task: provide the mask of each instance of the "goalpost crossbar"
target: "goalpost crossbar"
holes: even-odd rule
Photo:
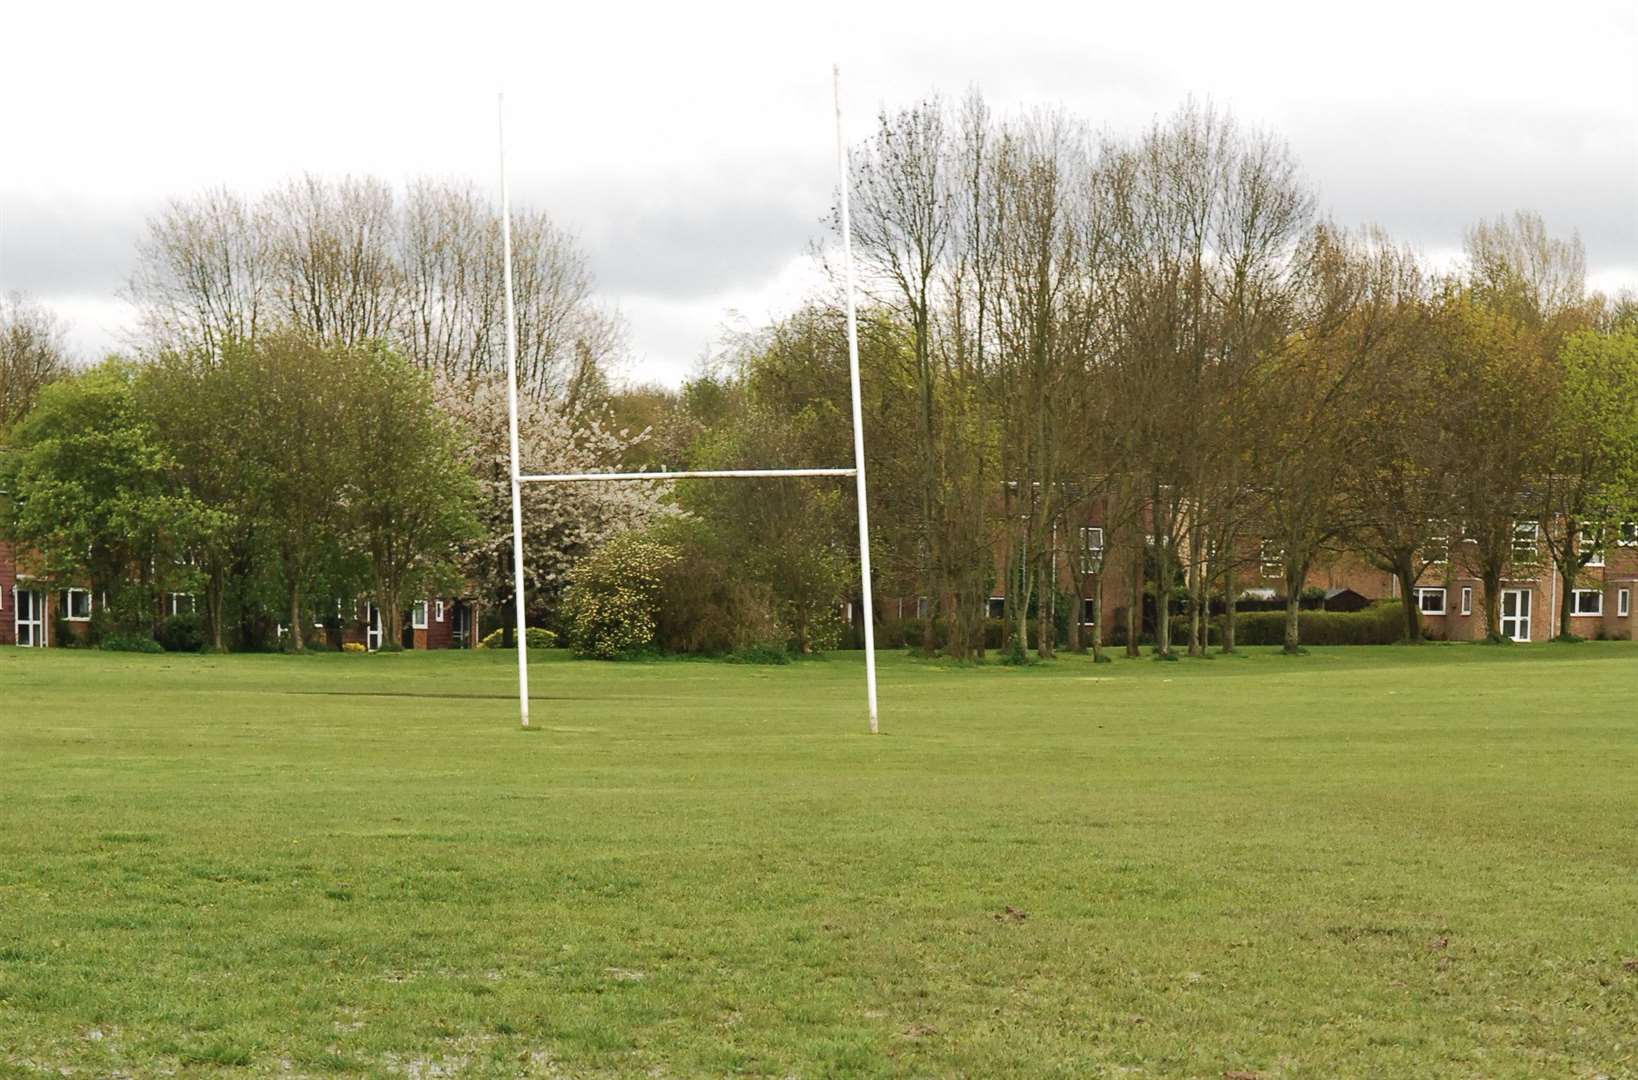
[[[508,407],[514,615],[516,624],[519,707],[522,728],[529,728],[529,695],[521,486],[526,483],[564,483],[734,478],[849,477],[855,480],[859,553],[860,591],[869,732],[878,734],[873,605],[860,372],[849,200],[850,173],[843,130],[839,68],[833,65],[833,100],[835,111],[841,242],[845,272],[846,326],[854,467],[844,468],[749,469],[523,474],[520,466],[516,320],[513,289],[510,196],[505,161],[504,94],[496,100],[500,169],[502,250],[506,325],[505,333]]]

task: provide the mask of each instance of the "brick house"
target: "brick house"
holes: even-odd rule
[[[92,615],[99,601],[89,589],[78,587],[49,587],[27,573],[27,564],[9,543],[0,540],[0,646],[38,647],[62,644],[58,637],[63,629],[81,639],[89,634]],[[480,607],[471,597],[444,597],[418,601],[406,612],[403,647],[418,649],[470,648],[477,645]],[[366,599],[360,599],[334,636],[323,621],[316,625],[338,649],[343,642],[355,641],[372,650],[380,646],[381,623],[377,609]],[[176,592],[163,598],[161,615],[169,616],[197,610],[196,597]]]
[[[1583,567],[1576,586],[1569,631],[1582,638],[1638,639],[1638,525],[1623,525],[1620,540]],[[1520,522],[1513,563],[1503,580],[1499,602],[1502,635],[1519,642],[1545,642],[1560,633],[1560,604],[1562,585],[1545,550],[1538,522]],[[1103,639],[1111,642],[1129,604],[1132,572],[1130,553],[1117,551],[1113,561],[1103,566],[1104,529],[1096,507],[1058,543],[1058,578],[1061,591],[1082,596],[1080,619],[1087,626],[1098,572],[1103,574]],[[1471,545],[1458,540],[1423,576],[1415,590],[1426,636],[1435,640],[1473,641],[1485,636],[1483,582],[1465,554]],[[1341,550],[1315,562],[1305,585],[1331,593],[1347,590],[1374,601],[1401,599],[1398,578],[1373,566],[1357,554]],[[1236,576],[1236,591],[1278,595],[1284,591],[1283,573],[1275,552],[1253,547]],[[985,612],[993,618],[1002,616],[1007,576],[1001,564],[1004,554],[997,544],[995,584]],[[880,614],[886,619],[919,616],[926,608],[925,600],[912,597],[886,601]]]

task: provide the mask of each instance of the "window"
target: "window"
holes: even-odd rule
[[[1428,538],[1423,549],[1424,560],[1431,565],[1443,565],[1448,561],[1449,553],[1449,540],[1447,535],[1433,535]]]
[[[92,600],[89,590],[76,588],[71,588],[64,591],[62,597],[63,617],[70,621],[89,621],[91,616]]]
[[[1092,625],[1093,621],[1095,597],[1084,597],[1082,601],[1082,606],[1081,621],[1083,625]]]
[[[1081,574],[1091,574],[1099,571],[1104,548],[1104,533],[1102,527],[1082,527],[1080,531],[1081,546],[1080,569]]]
[[[426,601],[419,601],[412,607],[411,616],[412,629],[426,629],[428,624],[427,619],[427,610],[428,606]]]
[[[993,596],[988,599],[987,610],[988,617],[994,619],[999,619],[1004,616],[1005,606],[1005,598],[1001,596]]]
[[[931,607],[927,597],[917,597],[916,618],[921,619],[926,619],[930,617]]]
[[[1572,615],[1581,616],[1598,616],[1602,614],[1602,590],[1596,589],[1575,589],[1572,596]]]
[[[444,601],[440,599],[435,602],[435,621],[440,622],[445,622],[445,606]],[[849,605],[849,623],[851,623],[851,605]]]
[[[1462,587],[1460,594],[1460,611],[1463,616],[1472,615],[1472,607],[1473,589],[1470,587]]]
[[[168,610],[170,615],[174,616],[185,613],[191,613],[196,611],[196,602],[193,594],[181,593],[169,593],[168,598]]]
[[[1638,522],[1625,521],[1620,524],[1619,529],[1618,543],[1622,546],[1633,546],[1638,545]]]
[[[1628,617],[1630,613],[1630,590],[1623,588],[1618,591],[1618,616],[1623,617]]]
[[[1603,567],[1605,563],[1605,548],[1604,539],[1599,529],[1587,529],[1579,532],[1578,539],[1578,549],[1584,560],[1583,565],[1590,567]]]
[[[1539,527],[1536,521],[1515,522],[1512,543],[1512,559],[1515,563],[1534,564],[1539,558]]]
[[[1260,546],[1261,573],[1263,577],[1272,578],[1283,578],[1285,553],[1283,547],[1279,546],[1277,542],[1272,540],[1263,540]]]
[[[1418,606],[1421,613],[1432,615],[1444,615],[1446,610],[1446,590],[1442,588],[1417,588],[1417,594]]]

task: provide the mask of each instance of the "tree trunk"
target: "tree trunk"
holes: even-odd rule
[[[1102,663],[1104,659],[1103,651],[1102,622],[1103,581],[1100,564],[1100,571],[1095,575],[1091,600],[1092,605],[1090,613],[1090,647],[1094,663]]]
[[[1085,613],[1084,583],[1077,574],[1072,576],[1076,583],[1073,595],[1070,600],[1071,608],[1067,622],[1067,647],[1072,654],[1084,654],[1086,650],[1082,633],[1082,623]]]
[[[1055,591],[1050,560],[1043,560],[1037,569],[1037,656],[1042,659],[1053,659],[1055,655],[1055,630],[1054,607]]]
[[[1233,654],[1236,650],[1235,638],[1237,605],[1234,578],[1234,558],[1231,546],[1224,546],[1230,553],[1229,558],[1224,567],[1224,580],[1225,608],[1220,652],[1224,654]]]
[[[1159,488],[1157,484],[1153,490],[1152,510],[1154,525],[1153,532],[1156,570],[1155,583],[1155,656],[1168,659],[1171,655],[1171,639],[1169,617],[1170,600],[1172,593],[1172,583],[1170,551],[1170,518],[1161,512]]]
[[[1203,654],[1207,643],[1202,640],[1202,615],[1200,607],[1201,581],[1202,576],[1200,559],[1201,545],[1195,530],[1191,530],[1190,551],[1190,563],[1188,585],[1190,614],[1189,625],[1189,637],[1187,650],[1189,657],[1197,657]]]
[[[1302,652],[1300,637],[1299,597],[1293,591],[1286,599],[1286,618],[1283,651],[1287,654],[1297,654]]]
[[[219,562],[212,565],[206,580],[206,613],[210,623],[211,633],[211,651],[218,653],[225,652],[223,616],[226,586],[224,570]]]
[[[1286,581],[1286,620],[1283,650],[1288,655],[1298,654],[1303,651],[1300,638],[1300,600],[1303,584],[1306,580],[1308,567],[1304,564],[1300,566],[1288,566]]]
[[[1499,568],[1485,568],[1482,573],[1485,598],[1486,640],[1497,642],[1501,641],[1500,626],[1500,591],[1502,574]]]
[[[1396,556],[1395,573],[1400,586],[1402,603],[1406,626],[1406,640],[1413,644],[1421,643],[1423,638],[1418,599],[1415,594],[1416,578],[1411,561],[1411,555]]]
[[[400,651],[402,647],[402,612],[400,590],[392,585],[377,582],[377,602],[381,613],[382,629],[381,651]]]
[[[1141,656],[1140,643],[1142,604],[1144,593],[1144,571],[1145,567],[1143,545],[1134,543],[1134,562],[1129,593],[1129,602],[1127,610],[1127,635],[1126,654],[1130,659]]]
[[[1559,601],[1559,629],[1555,639],[1562,641],[1574,640],[1574,636],[1570,628],[1573,609],[1573,588],[1575,577],[1573,568],[1579,557],[1572,551],[1568,559],[1561,561],[1557,568],[1560,580]]]
[[[290,609],[289,648],[295,652],[304,651],[303,622],[301,607],[302,590],[300,576],[295,576],[289,588]]]
[[[1029,649],[1028,620],[1028,611],[1032,586],[1032,577],[1028,571],[1027,556],[1027,537],[1026,548],[1015,571],[1018,584],[1018,601],[1015,605],[1015,613],[1017,621],[1017,653],[1022,654]]]

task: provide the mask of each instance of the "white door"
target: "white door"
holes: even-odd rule
[[[369,651],[378,651],[381,646],[381,624],[380,611],[377,606],[370,604],[367,609],[368,619],[366,634],[366,644]]]
[[[39,647],[46,645],[44,617],[45,594],[39,591],[14,590],[16,644],[25,647]]]
[[[1524,589],[1507,589],[1502,592],[1501,635],[1516,642],[1530,642],[1530,625],[1531,591]]]

